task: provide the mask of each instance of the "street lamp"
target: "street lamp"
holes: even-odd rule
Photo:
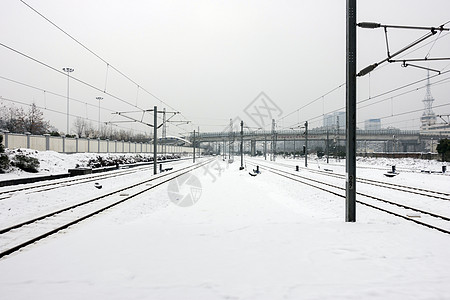
[[[68,134],[70,133],[69,128],[70,130],[69,123],[69,77],[70,77],[69,73],[73,72],[75,70],[72,68],[67,67],[62,69],[64,70],[62,71],[67,72],[67,125],[66,134]]]
[[[100,137],[100,129],[101,131],[100,122],[100,101],[103,100],[103,97],[96,97],[96,100],[97,98],[99,104],[98,107],[99,108],[98,113],[98,134]]]

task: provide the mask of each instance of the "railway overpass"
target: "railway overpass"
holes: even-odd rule
[[[383,144],[385,152],[391,151],[402,152],[419,152],[429,151],[436,146],[439,140],[443,138],[450,138],[450,134],[444,133],[413,130],[384,129],[385,130],[357,130],[357,142],[362,143],[376,143]],[[321,145],[332,144],[345,145],[345,141],[346,137],[345,130],[316,128],[308,130],[307,135],[304,129],[272,131],[254,131],[244,130],[242,138],[246,142],[251,142],[252,154],[256,148],[257,143],[276,142],[278,149],[283,150],[283,142],[286,149],[286,143],[299,145],[303,145],[307,136],[309,145]],[[224,144],[228,145],[240,142],[241,136],[240,131],[224,131],[220,132],[204,132],[196,133],[195,138],[195,144],[199,146],[209,143]],[[194,144],[194,137],[191,133],[186,139]]]

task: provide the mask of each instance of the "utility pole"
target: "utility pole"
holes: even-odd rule
[[[67,68],[63,68],[63,71],[66,72],[67,72],[67,124],[66,135],[69,135],[70,133],[69,116],[69,80],[70,76],[69,74],[74,71],[74,70],[75,69],[66,67]]]
[[[272,153],[271,160],[274,161],[275,161],[276,151],[276,140],[275,123],[275,119],[272,119],[272,149]]]
[[[345,218],[346,222],[356,222],[356,136],[356,57],[357,53],[356,44],[356,21],[357,9],[356,0],[346,0],[346,53],[346,174],[346,216]]]
[[[196,153],[195,149],[196,151],[195,135],[196,131],[194,129],[193,134],[193,163],[195,163],[195,151]]]
[[[264,137],[265,141],[264,139],[264,157],[266,161],[267,159],[267,136],[265,133]]]
[[[163,122],[162,133],[162,137],[163,145],[162,143],[163,150],[163,154],[166,155],[166,136],[167,132],[166,118],[166,108],[163,108]]]
[[[306,121],[305,124],[305,167],[307,167],[307,163],[308,147],[308,121]]]
[[[240,152],[241,156],[241,163],[240,170],[243,170],[244,169],[243,160],[243,128],[244,122],[241,120],[240,126],[241,124],[241,129],[240,133],[241,137]]]
[[[117,114],[130,120],[131,121],[117,121],[117,123],[132,122],[137,122],[153,128],[153,158],[154,170],[154,174],[157,174],[157,154],[158,150],[157,146],[158,142],[157,132],[158,128],[163,126],[164,124],[165,123],[161,123],[158,127],[157,120],[158,113],[163,113],[166,111],[159,111],[157,110],[157,106],[154,106],[154,109],[150,109],[138,111],[117,112],[112,114]],[[126,115],[126,114],[131,113],[151,112],[152,111],[154,112],[153,117],[154,120],[153,125],[150,123],[144,122],[141,118],[140,120]],[[173,114],[173,116],[172,117],[180,113],[178,112],[169,112]],[[167,122],[171,119],[169,117],[169,119],[165,121]],[[111,124],[116,122],[110,122]]]
[[[156,176],[157,172],[157,128],[158,130],[157,123],[157,115],[158,111],[157,110],[157,106],[154,106],[154,126],[153,124],[154,130],[154,149],[153,154],[154,161],[153,159],[154,165],[154,173]]]
[[[336,120],[337,134],[337,141],[336,152],[336,156],[338,160],[339,161],[340,161],[339,152],[340,141],[339,137],[340,131],[339,116],[336,116]]]
[[[225,137],[223,140],[223,160],[226,160],[226,146]]]
[[[327,128],[327,132],[326,130],[327,135],[326,146],[327,164],[329,163],[329,134],[328,125]]]
[[[230,125],[229,142],[229,160],[231,160],[232,144],[231,140],[232,142],[233,128],[233,122],[231,118],[230,121]]]
[[[103,100],[103,97],[96,97],[96,100],[97,98],[99,104],[98,105],[98,136],[100,137],[101,128],[100,117],[100,101]]]
[[[294,133],[293,148],[293,153],[294,153],[293,157],[295,160],[296,150],[296,146],[295,133]]]

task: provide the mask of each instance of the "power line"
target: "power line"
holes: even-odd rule
[[[391,97],[390,97],[371,103],[357,108],[360,109],[365,108],[382,102],[408,94],[412,92],[413,92],[426,88],[427,85],[423,86],[413,89],[407,91],[396,95]],[[430,84],[430,86],[436,86],[434,85],[449,83],[446,81],[450,80],[450,76],[449,78],[445,78],[441,80]],[[361,101],[357,103],[360,104],[366,101]]]
[[[315,102],[319,100],[338,89],[343,86],[345,86],[345,83],[343,83],[329,91],[313,100],[309,102],[303,106],[277,120],[280,121],[297,112]],[[427,78],[423,79],[400,87],[363,100],[360,101],[356,104],[360,104],[382,96],[396,91],[418,83],[427,80]],[[436,43],[437,40],[445,37],[450,34],[450,32],[439,36],[434,40],[426,43],[423,45],[400,56],[400,58],[404,57],[419,50],[420,49],[432,43]],[[388,66],[390,64],[386,64],[378,68],[373,71],[378,71],[384,67]],[[438,74],[431,77],[430,78],[450,72],[449,70],[445,72],[441,72],[441,74]],[[336,112],[346,107],[342,107],[328,113]],[[313,120],[322,116],[318,116],[307,121]],[[302,121],[295,124],[301,124],[305,122]],[[448,20],[444,25],[450,22]],[[449,66],[445,66],[441,71],[447,67]],[[289,128],[289,126],[284,128]]]
[[[177,110],[171,106],[160,98],[155,95],[144,88],[139,84],[108,62],[86,46],[56,24],[23,0],[20,0],[21,2],[44,19],[55,27],[66,35],[71,39],[100,60],[107,65],[107,68],[111,68],[127,79],[145,92],[153,97],[173,110]],[[104,93],[106,90],[106,80],[105,83],[105,88]]]
[[[423,111],[423,109],[416,109],[418,110],[414,110],[400,113],[391,115],[389,116],[380,117],[379,119],[387,119],[393,117],[404,115],[405,115],[409,114]],[[441,107],[450,106],[450,103],[445,103],[447,104],[436,105],[438,106],[434,106],[431,108],[437,108]]]
[[[15,49],[6,45],[0,42],[0,46],[4,46],[3,47],[29,59],[48,68],[65,76],[67,76],[68,75],[64,72],[41,61]],[[73,76],[69,77],[76,81],[77,81],[101,93],[103,93],[115,99],[134,107],[138,109],[143,110],[143,109],[119,97],[102,90],[101,89]]]
[[[343,86],[345,86],[346,83],[345,82],[332,89],[315,99],[309,102],[301,107],[282,117],[277,120],[277,122],[282,120],[295,113],[306,107],[315,102],[323,98],[333,92],[337,90]]]
[[[0,96],[0,100],[8,101],[9,102],[24,105],[28,106],[32,106],[33,105],[22,101],[16,100],[11,99]],[[59,114],[64,115],[66,115],[66,112],[63,112],[49,108],[39,106],[35,104],[36,107],[43,110]],[[80,116],[79,115],[69,114],[69,116],[83,119],[84,120],[92,121],[93,122],[97,122],[97,120],[93,120],[89,118]],[[126,127],[121,126],[116,126],[125,129],[131,129]],[[135,129],[135,130],[140,132],[145,133],[145,131]]]
[[[374,99],[380,97],[397,91],[408,87],[429,79],[435,78],[435,77],[443,75],[450,72],[450,70],[447,71],[439,73],[441,74],[436,74],[432,76],[421,79],[413,82],[385,92],[379,94],[375,96],[371,97],[358,101],[357,105]]]
[[[366,102],[382,96],[386,95],[419,83],[428,79],[428,76],[427,78],[421,79],[405,85],[393,89],[379,94],[373,97],[368,98],[358,101],[357,104],[359,105]],[[317,119],[318,119],[324,116],[322,115],[317,115],[317,116],[301,121],[285,128],[289,128],[295,126],[299,124],[303,124],[305,121],[312,122]],[[394,97],[397,97],[408,93],[413,91],[417,91],[418,90],[426,87],[427,86],[422,86],[422,87],[411,90],[395,96]],[[433,78],[443,75],[447,73],[450,73],[450,70],[429,77],[430,79]],[[444,82],[450,78],[445,78],[432,84],[430,85],[434,85],[440,83],[442,84],[447,82]],[[327,114],[328,114],[340,111],[346,107],[341,107],[334,110],[327,112]],[[375,102],[374,104],[394,98],[390,97],[385,99],[384,100]],[[358,109],[358,110],[365,107],[372,105],[370,104],[363,107],[359,108]]]
[[[45,93],[52,94],[52,95],[64,98],[68,97],[54,92],[53,92],[37,87],[31,85],[15,80],[1,76],[0,75],[0,79],[6,80],[17,84],[21,85],[37,90],[41,91]],[[69,98],[70,100],[81,103],[86,105],[91,106],[95,108],[99,108],[97,107],[99,106],[85,102],[82,101],[74,98]],[[107,108],[101,107],[102,110],[106,110],[112,112],[114,112],[115,111]]]

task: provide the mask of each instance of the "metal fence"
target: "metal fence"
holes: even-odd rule
[[[141,143],[125,141],[107,140],[83,138],[71,138],[51,136],[47,134],[41,135],[22,134],[3,132],[2,131],[4,147],[12,149],[17,148],[27,148],[42,151],[54,151],[62,153],[149,153],[153,153],[153,143]],[[174,145],[158,145],[157,152],[160,153],[175,154],[192,153],[194,148]]]

